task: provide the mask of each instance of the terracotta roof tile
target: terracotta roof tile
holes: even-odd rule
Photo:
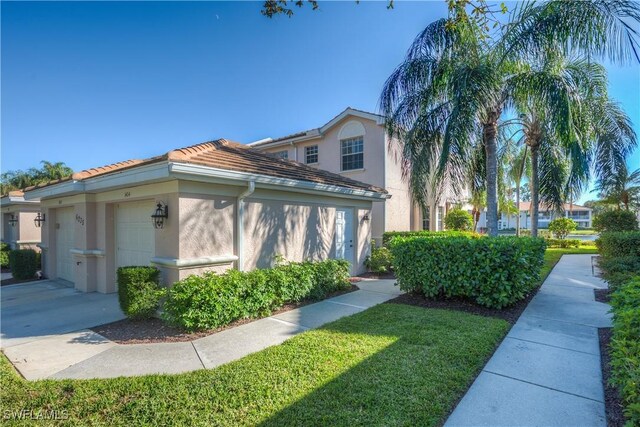
[[[298,162],[276,158],[245,145],[224,139],[220,139],[173,150],[164,155],[142,160],[130,160],[99,167],[89,169],[76,173],[71,177],[56,181],[27,188],[26,191],[71,179],[79,181],[161,161],[192,164],[233,171],[263,175],[295,180],[299,180],[360,190],[388,193],[382,188],[357,181],[337,174],[314,168]]]

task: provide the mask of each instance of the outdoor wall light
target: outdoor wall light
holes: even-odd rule
[[[40,228],[43,222],[44,224],[46,216],[44,213],[42,213],[38,212],[37,216],[34,219],[34,223],[37,228]]]
[[[13,227],[17,224],[18,220],[16,216],[13,214],[11,214],[11,218],[8,220],[9,224]]]
[[[157,202],[157,207],[155,211],[151,216],[153,224],[155,229],[162,229],[164,225],[164,219],[168,218],[168,206],[161,202]]]
[[[369,215],[367,214],[365,214],[362,218],[363,221],[368,222],[370,219]]]

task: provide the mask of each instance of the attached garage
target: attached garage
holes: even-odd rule
[[[154,211],[155,207],[155,200],[148,201],[121,203],[116,205],[115,220],[116,228],[116,267],[136,265],[150,265],[155,253],[155,231],[150,220],[150,213]]]
[[[56,209],[55,239],[56,257],[56,277],[72,282],[75,282],[74,273],[74,261],[71,251],[74,247],[74,231],[75,227],[74,208],[64,208]]]

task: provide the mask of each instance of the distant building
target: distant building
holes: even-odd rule
[[[559,213],[543,205],[539,205],[538,228],[547,228],[551,220],[563,216],[574,220],[577,224],[579,228],[592,228],[592,209],[581,205],[564,203],[564,213]],[[520,225],[521,229],[531,229],[531,202],[521,202],[519,207]],[[502,230],[509,229],[515,229],[516,225],[516,214],[507,215],[503,213],[499,215],[498,229]],[[479,224],[479,228],[486,228],[486,212],[483,212],[480,219]]]

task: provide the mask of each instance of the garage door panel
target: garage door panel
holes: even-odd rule
[[[149,265],[155,252],[155,231],[151,222],[150,214],[155,210],[155,205],[154,201],[147,201],[143,202],[138,202],[124,203],[117,205],[116,214],[116,266]]]

